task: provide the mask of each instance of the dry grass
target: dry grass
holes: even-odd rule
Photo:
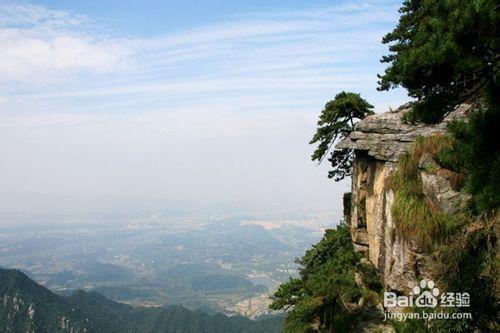
[[[424,154],[428,154],[433,156],[437,156],[442,150],[452,148],[452,140],[449,136],[438,133],[431,136],[423,137],[421,136],[416,138],[416,139],[412,146],[411,153],[412,157],[418,161]]]
[[[443,149],[448,148],[451,144],[450,139],[443,135],[437,135],[426,137],[420,137],[416,139],[409,153],[403,155],[399,158],[397,170],[390,176],[388,183],[389,187],[393,189],[395,194],[395,199],[391,212],[396,225],[397,232],[406,237],[418,240],[422,244],[430,244],[436,241],[441,241],[447,238],[453,231],[456,225],[456,218],[439,211],[426,197],[423,192],[422,182],[419,167],[419,161],[423,155],[428,154],[435,156]]]

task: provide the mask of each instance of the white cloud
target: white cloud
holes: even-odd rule
[[[2,4],[0,8],[0,47],[2,51],[0,55],[0,82],[6,84],[14,82],[28,82],[49,83],[53,80],[64,78],[69,79],[68,74],[72,72],[86,71],[102,73],[124,66],[124,62],[129,53],[129,48],[121,40],[103,35],[97,36],[89,32],[91,26],[87,18],[62,12],[50,10],[36,6],[26,6],[10,4]]]

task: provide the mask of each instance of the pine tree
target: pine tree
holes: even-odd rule
[[[390,64],[383,75],[379,75],[379,90],[387,90],[399,86],[406,88],[410,96],[417,100],[408,120],[431,123],[439,121],[457,105],[480,95],[485,89],[490,88],[498,90],[499,30],[500,25],[498,11],[499,5],[497,0],[406,0],[400,9],[401,17],[395,29],[384,37],[382,42],[389,45],[390,54],[383,57],[381,62]],[[492,88],[491,82],[497,82]]]
[[[321,112],[318,123],[318,128],[310,144],[319,143],[311,158],[321,163],[326,156],[330,153],[328,160],[331,164],[333,168],[328,175],[329,178],[334,178],[335,181],[339,181],[346,177],[351,175],[353,153],[352,149],[332,149],[332,146],[340,140],[348,136],[354,128],[355,121],[363,119],[367,116],[373,114],[373,106],[371,105],[358,94],[350,92],[341,92],[335,96],[334,100],[329,101]]]

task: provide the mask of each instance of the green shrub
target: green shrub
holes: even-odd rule
[[[339,331],[345,331],[345,326],[352,318],[360,318],[356,310],[350,310],[352,304],[357,302],[363,296],[370,303],[379,299],[377,293],[381,288],[381,283],[376,268],[367,264],[360,264],[361,254],[354,251],[349,229],[346,225],[342,224],[335,229],[326,230],[324,236],[320,242],[312,246],[298,262],[301,266],[300,277],[281,285],[273,296],[273,302],[270,307],[275,310],[288,310],[285,321],[285,332],[308,332],[313,325],[323,329],[334,328]],[[356,272],[362,274],[366,287],[357,285],[354,278]],[[372,286],[377,290],[371,291]]]
[[[500,110],[496,106],[486,107],[478,106],[472,111],[467,120],[458,120],[451,122],[448,129],[453,139],[452,146],[439,152],[438,159],[446,168],[465,174],[465,190],[472,195],[472,208],[476,214],[487,212],[500,206],[500,130]]]

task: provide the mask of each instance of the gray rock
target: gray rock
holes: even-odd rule
[[[448,123],[452,120],[458,118],[462,118],[466,115],[472,106],[464,104],[446,116],[443,122],[435,125],[426,125],[422,124],[416,125],[405,124],[402,120],[403,115],[410,110],[409,105],[404,105],[394,111],[369,116],[355,125],[355,130],[351,133],[349,137],[342,140],[335,146],[338,149],[350,148],[361,151],[365,151],[371,156],[378,160],[387,161],[396,161],[400,155],[408,150],[414,140],[419,136],[429,136],[438,133],[444,132]]]

